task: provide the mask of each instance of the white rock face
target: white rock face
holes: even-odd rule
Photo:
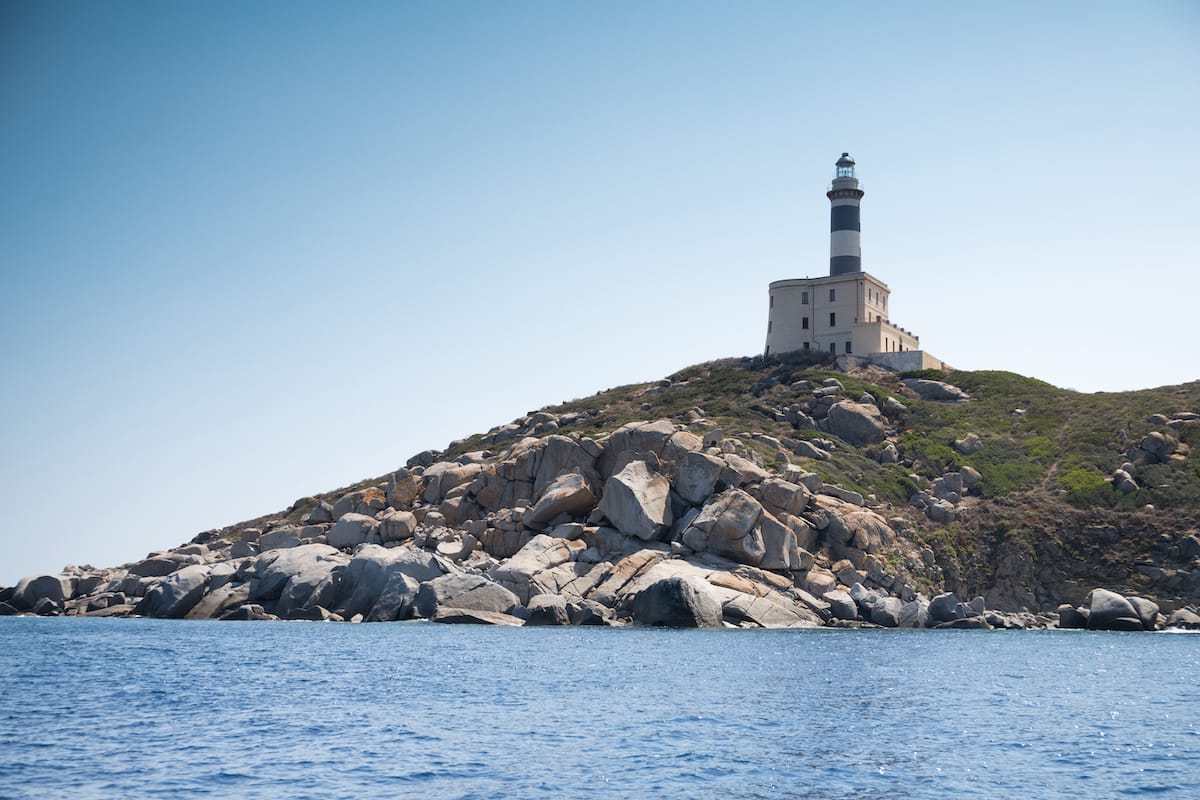
[[[659,473],[650,471],[644,461],[633,461],[607,481],[599,507],[601,511],[623,534],[647,541],[657,538],[672,522],[672,514],[669,501],[670,482]]]

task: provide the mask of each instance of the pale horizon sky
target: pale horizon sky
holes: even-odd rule
[[[112,566],[399,466],[412,454],[508,421],[538,407],[661,376],[700,361],[762,352],[769,281],[828,273],[828,187],[839,153],[853,153],[863,183],[863,269],[889,283],[893,321],[919,334],[924,348],[960,369],[1005,369],[1090,393],[1200,380],[1196,343],[1200,161],[1200,5],[1192,2],[927,3],[539,2],[0,2],[0,352],[3,356],[0,585],[71,563]]]

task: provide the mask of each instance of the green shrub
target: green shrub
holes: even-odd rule
[[[1104,477],[1093,469],[1082,467],[1074,467],[1060,474],[1057,479],[1060,486],[1067,492],[1066,499],[1071,504],[1080,507],[1086,507],[1111,504],[1114,499],[1114,490]]]

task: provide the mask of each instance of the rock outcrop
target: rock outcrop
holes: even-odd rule
[[[736,404],[670,398],[688,390],[687,379],[669,380],[638,389],[616,406],[582,405],[570,413],[535,412],[440,451],[423,451],[389,475],[317,497],[303,497],[285,511],[218,531],[207,531],[186,544],[112,569],[69,567],[59,574],[31,576],[0,592],[0,614],[22,613],[241,620],[388,621],[423,619],[437,622],[512,625],[664,625],[684,627],[807,627],[816,625],[979,629],[1048,626],[1137,631],[1198,624],[1194,604],[1200,592],[1200,536],[1194,523],[1172,528],[1139,554],[1155,559],[1120,565],[1114,573],[1139,575],[1138,591],[1097,579],[1072,586],[1112,585],[1127,594],[1095,588],[1083,604],[1077,588],[1056,595],[1028,564],[1059,546],[1055,534],[1019,535],[1009,525],[970,540],[964,532],[980,505],[1020,474],[995,467],[998,459],[1025,446],[1045,456],[1047,442],[1014,441],[1027,424],[1025,408],[1002,407],[1003,430],[982,425],[995,411],[969,416],[994,398],[968,382],[978,401],[949,382],[911,379],[863,390],[861,379],[782,370],[756,379]],[[1187,460],[1200,416],[1172,409],[1113,435],[1107,449],[1113,462],[1084,481],[1110,503],[1137,503],[1145,521],[1155,513],[1141,502]],[[623,423],[629,408],[650,407],[658,397],[671,417]],[[994,567],[995,583],[975,586],[963,566],[975,561]],[[1095,537],[1115,547],[1126,533],[1096,526]],[[937,409],[955,421],[933,435],[926,431]],[[1174,593],[1153,601],[1139,596],[1146,585],[1166,586]],[[1043,507],[1029,501],[1030,526]]]

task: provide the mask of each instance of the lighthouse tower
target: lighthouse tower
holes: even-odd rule
[[[855,160],[847,153],[842,153],[836,164],[835,176],[826,194],[831,203],[829,275],[779,280],[769,284],[769,306],[765,354],[769,356],[796,351],[818,351],[839,356],[850,356],[896,370],[916,370],[928,368],[944,368],[944,364],[922,350],[918,336],[891,321],[889,305],[890,290],[885,282],[862,270],[860,204],[864,193],[855,174]]]
[[[827,196],[831,202],[830,276],[861,272],[861,244],[860,201],[864,194],[855,175],[855,160],[844,151],[836,163],[835,177]]]

